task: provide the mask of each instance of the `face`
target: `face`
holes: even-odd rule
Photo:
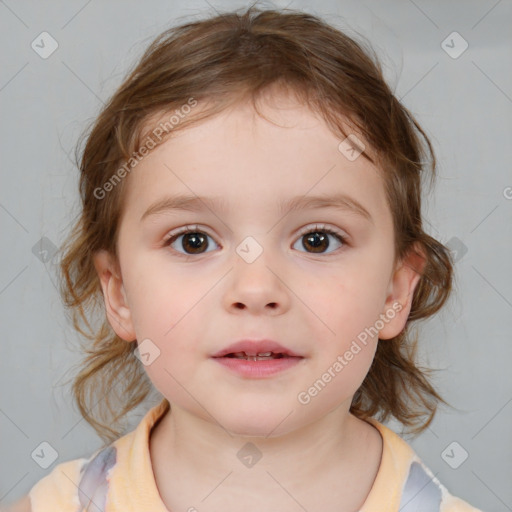
[[[177,411],[193,415],[241,435],[279,435],[318,421],[336,409],[347,415],[351,400],[367,373],[378,344],[399,333],[405,324],[417,276],[408,265],[394,266],[393,218],[386,200],[382,173],[363,156],[349,159],[338,147],[343,139],[335,136],[320,118],[306,108],[282,97],[278,102],[266,103],[261,110],[274,124],[258,116],[248,104],[239,106],[177,133],[143,159],[130,174],[118,241],[119,267],[104,253],[97,253],[95,262],[106,299],[108,319],[118,335],[129,342],[145,343],[146,371],[152,382]],[[301,357],[275,374],[256,377],[238,373],[211,356],[238,340],[274,340]],[[165,208],[165,199],[181,195],[202,199],[183,208]],[[291,199],[310,200],[314,197],[332,198],[333,205],[310,202],[291,210]]]

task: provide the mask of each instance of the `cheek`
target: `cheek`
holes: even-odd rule
[[[308,298],[311,302],[316,321],[325,333],[324,339],[336,343],[348,344],[360,333],[374,325],[382,312],[386,297],[387,287],[387,281],[383,278],[384,272],[379,273],[367,271],[363,274],[354,271],[336,275],[324,282],[322,287],[312,285],[308,292]],[[318,322],[319,318],[323,322]]]
[[[125,284],[129,301],[129,305],[134,328],[138,339],[148,338],[160,340],[164,343],[167,338],[171,337],[181,324],[187,323],[189,314],[202,296],[207,292],[206,282],[203,287],[200,282],[190,280],[175,272],[170,272],[168,268],[164,268],[149,261],[138,260],[134,258],[126,261]]]
[[[145,371],[155,387],[165,396],[170,397],[177,404],[186,403],[190,398],[190,392],[194,395],[205,387],[200,374],[198,375],[198,360],[206,357],[206,351],[197,340],[201,338],[202,329],[197,327],[204,324],[198,299],[198,293],[181,293],[172,289],[162,290],[164,283],[160,282],[153,287],[150,300],[146,302],[139,301],[134,309],[135,318],[134,323],[138,341],[149,338],[156,348],[158,355],[151,364],[145,366]]]
[[[317,318],[312,319],[311,330],[317,333],[313,358],[317,361],[311,376],[308,388],[304,389],[305,399],[315,403],[315,407],[331,410],[343,402],[350,399],[361,385],[368,372],[374,357],[379,337],[371,329],[379,315],[379,301],[369,293],[365,293],[359,288],[351,288],[347,282],[330,287],[328,295],[319,293],[317,303],[320,304],[319,315],[323,322],[319,322]]]
[[[188,361],[193,352],[199,350],[196,339],[209,333],[204,310],[208,295],[212,287],[212,279],[193,279],[190,273],[182,272],[149,262],[137,262],[135,258],[127,273],[131,315],[138,341],[149,338],[158,346],[163,356],[174,366],[177,359]]]
[[[372,363],[375,352],[376,344],[371,342],[366,344],[356,341],[347,345],[343,350],[329,356],[321,362],[319,371],[313,377],[305,388],[297,395],[297,399],[300,404],[313,409],[319,414],[334,410],[342,403],[346,403],[348,407],[352,398],[364,380]]]

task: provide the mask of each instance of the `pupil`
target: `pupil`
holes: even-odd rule
[[[312,251],[316,253],[320,253],[324,251],[328,248],[329,244],[328,236],[321,232],[314,232],[307,235],[306,236],[307,243]],[[182,244],[184,249],[193,254],[203,252],[201,249],[201,245],[205,243],[205,237],[200,234],[202,233],[188,233],[183,238]],[[189,251],[185,245],[189,245],[190,250]],[[307,249],[306,244],[302,245]]]
[[[318,232],[314,232],[307,235],[307,243],[313,247],[313,252],[321,252],[327,248],[329,244],[328,237],[324,234]],[[324,247],[321,246],[324,245]]]
[[[189,233],[184,236],[182,245],[185,250],[187,250],[184,244],[188,243],[192,246],[192,250],[188,252],[196,253],[201,252],[201,244],[204,244],[205,237],[198,233]]]

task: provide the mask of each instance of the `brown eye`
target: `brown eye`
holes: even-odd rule
[[[327,228],[323,226],[315,226],[301,232],[297,243],[300,241],[301,248],[306,252],[312,254],[329,254],[346,245],[345,237],[340,233],[332,229]],[[201,231],[197,228],[189,227],[171,235],[170,235],[164,243],[164,247],[171,246],[177,254],[183,256],[203,254],[209,252],[210,244],[208,239],[214,240],[206,233]],[[331,239],[335,240],[332,243]]]
[[[209,245],[208,241],[209,235],[203,232],[188,230],[176,234],[167,239],[164,244],[166,246],[172,246],[174,250],[182,254],[188,255],[201,254],[209,251],[206,250]],[[176,243],[176,247],[172,245]],[[181,239],[181,241],[177,240]]]
[[[183,235],[182,248],[189,252],[193,254],[200,253],[204,252],[204,250],[207,245],[206,237],[201,233],[188,233]]]
[[[303,246],[306,248],[312,248],[312,252],[324,252],[329,246],[329,241],[328,237],[325,233],[319,232],[315,232],[304,236],[303,239]]]
[[[345,238],[339,233],[331,229],[321,228],[315,228],[308,231],[302,232],[300,237],[301,245],[308,252],[315,254],[321,254],[334,252],[332,250],[328,252],[327,251],[333,244],[330,240],[331,236],[335,239],[334,250],[336,249],[336,241],[339,245],[338,247],[345,245]]]

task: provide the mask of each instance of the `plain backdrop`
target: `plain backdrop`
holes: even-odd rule
[[[512,137],[512,3],[508,0],[463,1],[389,0],[304,2],[287,0],[259,5],[306,10],[353,34],[360,33],[371,41],[384,63],[386,76],[397,96],[416,116],[433,141],[439,161],[439,177],[435,191],[426,198],[424,210],[429,232],[452,249],[456,258],[456,284],[452,300],[439,315],[421,325],[421,360],[438,369],[433,381],[454,409],[440,409],[431,427],[416,439],[406,438],[438,478],[454,494],[487,511],[512,511],[512,377],[510,372],[512,349],[512,173],[510,148]],[[0,303],[2,336],[0,356],[0,504],[16,500],[60,462],[89,455],[100,446],[100,440],[74,407],[68,381],[72,366],[79,361],[78,336],[68,322],[56,288],[56,249],[64,240],[77,209],[77,170],[71,157],[78,138],[155,35],[185,16],[190,20],[248,5],[242,1],[114,1],[82,0],[41,2],[5,0],[0,2],[0,38],[2,45],[0,73],[1,147],[0,227],[1,233]],[[32,457],[45,441],[59,454],[53,465],[43,470]],[[130,425],[134,427],[148,408],[160,399],[156,396],[132,415]],[[45,37],[45,49],[36,43]],[[388,424],[400,433],[400,424]]]

